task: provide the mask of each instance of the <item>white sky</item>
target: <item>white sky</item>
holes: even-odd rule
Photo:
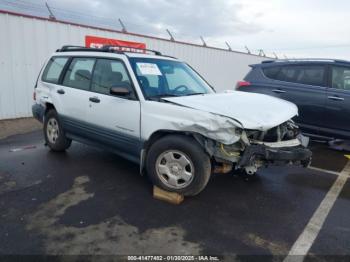
[[[121,29],[116,19],[121,18],[126,25],[129,31],[165,37],[169,37],[165,32],[166,27],[173,32],[176,39],[200,43],[199,36],[202,35],[206,40],[208,45],[221,47],[225,47],[224,41],[229,42],[233,49],[243,51],[246,44],[255,54],[258,49],[263,49],[270,57],[274,51],[279,57],[308,57],[350,59],[350,0],[344,0],[205,0],[51,0],[47,0],[58,19],[71,20],[78,22],[103,26],[105,25],[117,29]],[[44,6],[45,0],[0,0],[0,9],[6,9],[39,15],[47,15],[47,11]]]
[[[298,57],[329,57],[350,59],[350,0],[336,0],[332,1],[328,0],[271,0],[267,1],[251,0],[247,1],[236,1],[242,3],[244,7],[239,13],[241,18],[246,17],[249,21],[261,26],[263,30],[257,33],[244,36],[244,41],[248,46],[252,46],[256,48],[260,47],[266,50]],[[242,41],[241,37],[233,37],[232,41],[237,42]],[[261,14],[259,17],[253,14]]]

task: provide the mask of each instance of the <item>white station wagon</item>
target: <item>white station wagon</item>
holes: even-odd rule
[[[125,52],[116,47],[108,46],[98,49],[70,46],[64,46],[53,54],[39,75],[34,94],[35,103],[32,108],[34,116],[44,124],[44,134],[47,146],[54,151],[63,151],[69,148],[72,140],[88,144],[101,146],[139,164],[141,173],[147,173],[154,184],[168,191],[177,192],[184,195],[196,195],[204,189],[212,173],[229,172],[233,168],[242,170],[252,176],[260,166],[272,164],[299,164],[307,166],[311,158],[311,151],[307,149],[308,139],[300,134],[297,127],[291,119],[299,113],[297,107],[292,103],[269,96],[235,91],[228,93],[218,93],[197,73],[187,64],[172,57],[164,56],[156,51],[146,50]]]

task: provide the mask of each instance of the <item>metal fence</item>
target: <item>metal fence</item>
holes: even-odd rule
[[[85,35],[91,35],[145,43],[148,48],[158,50],[165,54],[174,56],[189,63],[213,85],[217,90],[222,91],[228,89],[233,89],[237,81],[242,79],[249,69],[248,65],[261,62],[264,58],[255,55],[181,42],[172,41],[165,39],[137,34],[127,33],[106,29],[75,24],[67,22],[12,13],[0,10],[0,119],[7,119],[31,116],[32,95],[35,82],[38,74],[43,64],[50,54],[63,45],[84,45]]]

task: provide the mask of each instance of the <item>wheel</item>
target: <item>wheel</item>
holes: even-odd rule
[[[71,140],[67,138],[66,137],[64,131],[60,122],[56,111],[52,109],[46,113],[44,120],[44,135],[46,143],[52,151],[60,152],[64,151],[69,148],[71,144]]]
[[[208,182],[211,174],[211,165],[210,158],[199,144],[192,138],[186,136],[174,135],[168,135],[155,142],[151,147],[148,152],[146,163],[146,170],[153,184],[165,190],[182,194],[186,196],[192,196],[198,194],[204,189]]]

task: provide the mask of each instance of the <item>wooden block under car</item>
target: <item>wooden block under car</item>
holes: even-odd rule
[[[176,204],[177,205],[184,201],[184,196],[174,192],[169,192],[159,188],[160,187],[154,186],[153,189],[153,197],[156,199],[168,202],[172,204]]]

